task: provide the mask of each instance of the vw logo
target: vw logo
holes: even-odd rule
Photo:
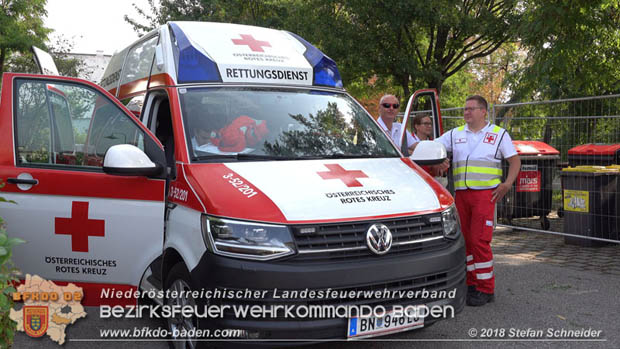
[[[366,234],[366,240],[368,248],[374,253],[378,255],[382,255],[388,252],[392,245],[392,233],[386,225],[378,223],[379,224],[374,224],[369,227]]]

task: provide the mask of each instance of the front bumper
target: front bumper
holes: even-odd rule
[[[331,306],[345,305],[352,306],[361,305],[382,306],[389,310],[393,305],[418,305],[450,307],[457,313],[463,309],[466,295],[465,272],[466,265],[464,240],[461,236],[445,248],[428,252],[421,251],[413,254],[391,256],[387,254],[370,260],[322,263],[292,263],[285,260],[266,262],[258,262],[222,257],[206,252],[191,273],[192,281],[195,287],[206,289],[219,289],[223,291],[248,291],[252,293],[259,291],[260,297],[244,298],[225,297],[207,300],[211,304],[229,305],[239,307],[257,305],[268,308],[272,305]],[[250,338],[269,339],[302,339],[310,341],[320,339],[346,339],[348,319],[342,317],[313,319],[287,316],[284,312],[270,314],[266,317],[258,316],[235,317],[230,311],[224,318],[211,319],[204,325],[213,328],[237,328],[246,330]],[[339,298],[344,292],[371,291],[424,291],[456,291],[455,297],[420,297],[421,293],[414,297],[383,297],[387,294],[395,295],[397,293],[383,293],[381,297],[351,297]],[[284,298],[285,291],[300,291],[305,290],[330,290],[338,292],[337,297],[308,298]],[[441,319],[426,317],[425,325]]]

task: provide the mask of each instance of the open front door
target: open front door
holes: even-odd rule
[[[48,75],[60,75],[58,70],[55,64],[52,56],[48,53],[34,46],[31,47],[35,60],[35,61],[38,66],[40,70],[41,74]]]
[[[415,91],[413,95],[409,98],[404,114],[403,121],[404,126],[401,130],[401,141],[400,146],[403,151],[404,132],[409,132],[415,135],[419,138],[423,138],[423,136],[428,136],[430,140],[434,139],[443,133],[439,99],[436,89],[424,89]]]
[[[96,85],[83,80],[62,77],[46,78],[35,75],[5,73],[3,77],[0,118],[0,179],[6,183],[1,195],[17,204],[3,204],[2,213],[9,236],[22,238],[27,242],[15,247],[13,253],[14,264],[25,274],[36,274],[48,280],[74,282],[85,290],[84,305],[97,305],[110,300],[100,299],[100,288],[135,289],[148,265],[160,255],[163,247],[164,197],[165,180],[162,175],[153,177],[111,175],[103,172],[103,161],[109,148],[121,144],[129,144],[138,148],[155,163],[163,164],[165,160],[162,146],[142,124],[113,97]]]
[[[438,94],[435,89],[424,89],[415,91],[408,101],[403,118],[403,125],[406,125],[401,130],[401,138],[400,147],[404,154],[406,154],[405,132],[409,132],[418,140],[432,140],[438,137],[443,133],[443,129],[441,113]],[[430,173],[441,183],[446,187],[448,183],[446,176],[440,176],[432,171],[430,167],[423,167]]]

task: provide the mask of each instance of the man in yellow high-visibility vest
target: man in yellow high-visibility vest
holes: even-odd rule
[[[467,97],[464,112],[464,118],[466,125],[450,130],[437,139],[452,153],[452,164],[453,168],[456,206],[460,217],[462,231],[466,242],[467,264],[467,283],[468,287],[467,304],[471,306],[480,306],[494,300],[495,277],[493,271],[493,257],[490,245],[492,238],[495,203],[507,193],[516,179],[520,168],[520,161],[510,136],[505,129],[487,122],[487,102],[481,95]],[[501,183],[502,173],[501,159],[505,158],[510,166],[505,181]]]

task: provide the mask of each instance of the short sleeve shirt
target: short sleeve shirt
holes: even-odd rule
[[[477,132],[473,132],[469,130],[468,125],[465,125],[466,136],[470,154],[482,140],[482,139],[489,130],[491,124],[487,122],[487,125]],[[509,158],[518,154],[512,142],[512,140],[508,132],[504,132],[499,147],[499,152],[503,158]],[[452,139],[451,141],[452,131],[448,131],[434,141],[442,143],[446,148],[447,151],[452,151]]]
[[[390,137],[397,146],[400,146],[400,139],[398,139],[402,124],[394,122],[392,126],[391,132],[387,127],[380,116],[377,120],[379,124],[387,135]],[[407,146],[408,148],[420,141],[413,137],[409,132],[405,131],[405,134],[407,138]]]

